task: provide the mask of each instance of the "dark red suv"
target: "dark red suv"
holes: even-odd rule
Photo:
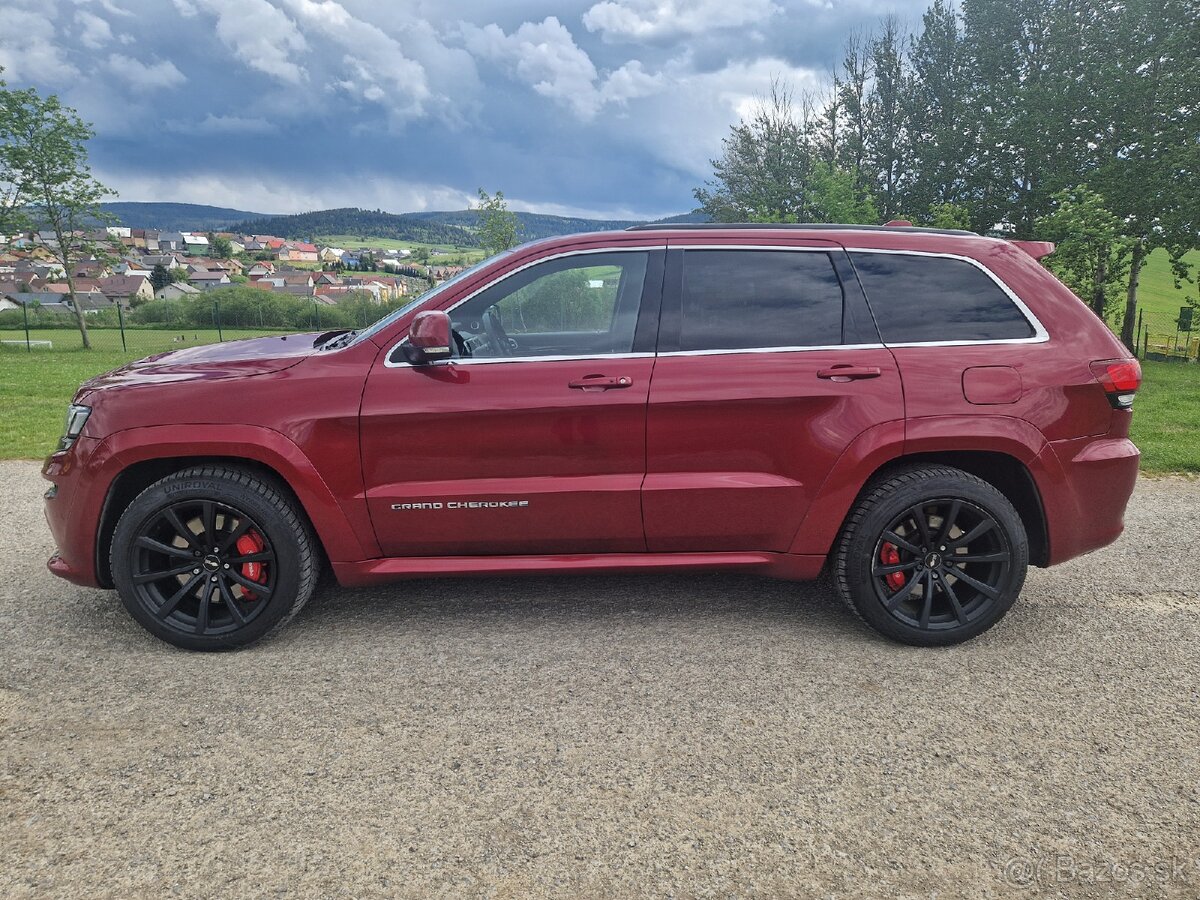
[[[906,227],[706,226],[631,229],[533,242],[486,260],[363,331],[263,338],[176,351],[137,362],[84,384],[73,402],[60,448],[45,463],[47,514],[58,548],[49,569],[78,584],[116,588],[133,617],[163,640],[197,650],[243,646],[283,625],[303,606],[325,564],[344,586],[437,575],[728,569],[803,580],[828,569],[838,592],[867,623],[898,641],[928,645],[962,642],[995,624],[1017,598],[1029,563],[1045,567],[1108,544],[1120,534],[1140,455],[1127,436],[1140,367],[1088,308],[1036,262],[1051,246]]]

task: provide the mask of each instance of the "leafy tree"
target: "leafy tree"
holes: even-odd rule
[[[958,14],[948,0],[934,0],[924,14],[920,32],[910,46],[908,57],[912,73],[907,109],[908,142],[912,160],[912,181],[905,192],[906,208],[918,213],[919,219],[936,204],[960,204],[965,198],[966,161],[969,155],[968,141],[963,125],[967,112],[965,106],[969,75]],[[962,227],[971,227],[968,219]]]
[[[1121,338],[1128,347],[1133,347],[1140,273],[1147,257],[1155,248],[1164,248],[1170,256],[1177,282],[1189,276],[1183,254],[1200,244],[1200,92],[1200,72],[1195,64],[1200,55],[1200,10],[1194,0],[1129,0],[1104,10],[1097,27],[1107,38],[1111,60],[1095,90],[1097,117],[1111,123],[1099,139],[1100,163],[1093,182],[1132,241],[1129,276]]]
[[[218,259],[228,259],[233,256],[232,245],[229,239],[210,232],[208,236],[211,257]]]
[[[115,194],[93,177],[87,164],[86,143],[94,134],[73,109],[62,106],[57,96],[41,97],[33,88],[21,91],[4,91],[0,98],[3,108],[4,131],[0,151],[5,176],[18,206],[23,207],[31,218],[54,234],[55,246],[50,248],[65,271],[69,299],[85,349],[91,347],[86,320],[75,295],[73,270],[82,259],[104,255],[104,247],[86,237],[85,229],[93,228],[95,223],[112,220],[100,209],[100,202]]]
[[[873,177],[869,179],[869,187],[885,219],[891,219],[901,208],[901,194],[911,180],[911,160],[908,146],[907,99],[911,91],[911,82],[905,61],[905,42],[896,19],[890,16],[885,18],[878,34],[869,44],[873,80],[866,107],[864,162]]]
[[[873,200],[869,195],[865,196],[856,188],[854,174],[820,162],[814,167],[810,180],[810,186],[808,194],[809,220],[815,222],[850,224],[878,224],[880,217]]]
[[[792,89],[781,80],[772,82],[769,95],[758,102],[748,118],[733,126],[724,141],[722,157],[712,161],[714,178],[693,193],[703,210],[716,222],[731,222],[754,220],[777,221],[797,221],[804,213],[805,183],[813,162],[804,119],[811,106],[806,99],[798,117]]]
[[[930,227],[945,229],[969,230],[971,225],[969,212],[966,207],[948,202],[934,202],[930,207],[930,213],[926,220],[926,224]]]
[[[173,266],[167,270],[170,283],[179,283],[188,281],[188,274],[185,268],[177,266]]]
[[[0,235],[9,235],[27,228],[29,223],[24,213],[23,184],[10,151],[17,139],[16,129],[18,124],[17,111],[29,102],[30,91],[10,91],[4,81],[0,78]],[[0,67],[1,75],[4,67]]]
[[[156,263],[151,270],[150,280],[153,289],[156,293],[168,284],[172,283],[172,279],[166,267],[160,263]]]
[[[1107,210],[1104,197],[1084,185],[1055,194],[1055,210],[1037,221],[1039,236],[1057,242],[1055,253],[1045,259],[1046,266],[1080,297],[1084,299],[1101,319],[1108,320],[1118,310],[1129,265],[1129,257],[1133,241],[1123,234],[1122,223]]]
[[[479,187],[478,192],[479,204],[477,208],[479,215],[479,240],[484,249],[490,255],[512,248],[518,243],[521,226],[517,216],[508,209],[503,193],[499,190],[492,196]]]

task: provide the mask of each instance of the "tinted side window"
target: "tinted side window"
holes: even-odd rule
[[[901,254],[854,252],[851,257],[879,327],[882,338],[886,343],[942,341],[977,341],[1028,338],[1035,333],[1033,327],[1007,294],[986,274],[975,266],[962,260]]]
[[[488,288],[450,313],[460,355],[469,358],[488,358],[585,355],[630,352],[633,346],[639,306],[648,264],[647,252],[630,251],[622,252],[580,254],[539,263]]]
[[[842,313],[842,288],[828,254],[819,252],[739,250],[689,250],[684,253],[680,339],[680,350],[702,350],[831,345],[841,343]]]

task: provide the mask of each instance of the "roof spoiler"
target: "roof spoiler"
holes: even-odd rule
[[[1039,260],[1052,254],[1056,247],[1055,243],[1046,241],[1011,240],[1010,243],[1024,251],[1034,259]]]

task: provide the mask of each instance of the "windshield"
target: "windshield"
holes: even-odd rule
[[[465,269],[456,275],[438,285],[427,290],[407,304],[383,317],[367,328],[356,334],[351,344],[356,344],[375,335],[432,298],[458,284],[495,260],[511,254],[513,250],[504,250]]]

